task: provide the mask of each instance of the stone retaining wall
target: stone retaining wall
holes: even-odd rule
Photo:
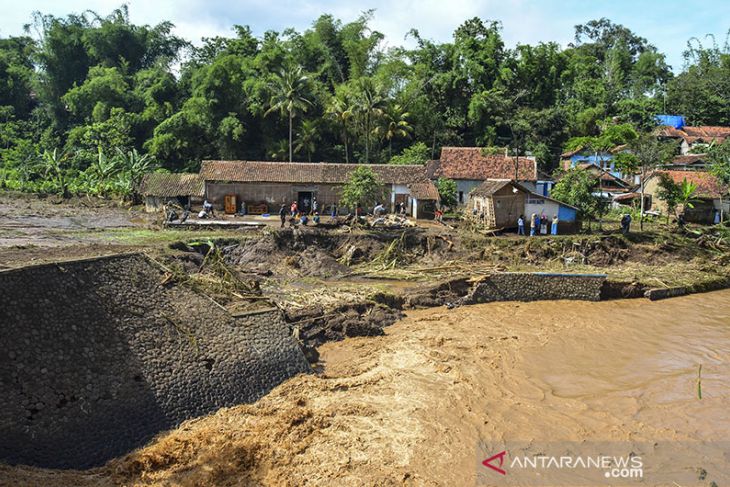
[[[597,274],[560,274],[538,273],[501,273],[489,276],[477,283],[469,294],[463,298],[458,304],[472,304],[496,301],[524,301],[555,300],[559,299],[597,301],[601,300],[601,289],[607,275]]]
[[[0,272],[0,392],[0,461],[56,468],[83,468],[98,465],[145,443],[158,432],[172,428],[186,419],[206,414],[225,406],[254,401],[290,376],[311,370],[278,311],[235,319],[213,301],[182,286],[161,284],[164,274],[144,256],[128,255],[40,266]]]

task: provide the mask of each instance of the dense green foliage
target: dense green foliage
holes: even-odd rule
[[[683,179],[681,183],[677,183],[665,173],[660,173],[657,196],[660,200],[664,201],[667,206],[667,216],[666,214],[667,224],[671,215],[676,215],[676,211],[678,207],[687,208],[694,208],[695,196],[698,186],[694,183]]]
[[[54,153],[58,163],[52,185],[55,191],[91,189],[102,183],[84,180],[101,156],[118,159],[118,152],[147,154],[169,170],[195,169],[203,158],[401,163],[434,158],[442,145],[503,147],[516,154],[530,151],[537,156],[542,169],[550,172],[567,141],[602,146],[608,141],[625,143],[633,139],[632,132],[651,128],[653,114],[664,112],[685,114],[690,124],[730,124],[730,53],[727,48],[689,43],[684,70],[673,73],[660,52],[646,40],[622,26],[601,18],[576,27],[574,43],[564,49],[555,43],[505,47],[500,22],[471,18],[457,28],[451,41],[441,43],[422,38],[415,29],[410,32],[415,48],[387,47],[382,34],[369,28],[372,12],[348,23],[323,14],[304,33],[289,29],[255,38],[248,27],[234,25],[234,36],[206,38],[198,48],[172,34],[172,24],[166,22],[153,26],[131,24],[125,5],[104,17],[91,12],[63,17],[35,14],[28,36],[0,38],[0,179],[4,185],[41,190],[48,182],[45,168]],[[108,186],[116,178],[94,172]]]
[[[457,186],[454,180],[446,178],[439,178],[436,182],[437,187],[441,204],[446,207],[455,207],[457,203]]]
[[[349,208],[356,208],[359,206],[370,207],[382,202],[382,198],[384,197],[382,183],[377,177],[370,167],[360,166],[353,171],[343,187],[340,203]]]
[[[588,171],[574,170],[570,170],[563,173],[560,178],[551,191],[551,196],[558,200],[578,208],[580,217],[588,220],[596,218],[602,213],[602,202],[600,196],[596,195],[595,191],[598,185],[598,178],[592,173]]]

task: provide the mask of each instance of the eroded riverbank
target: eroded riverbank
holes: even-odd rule
[[[730,290],[654,302],[647,301],[492,303],[453,309],[437,308],[407,312],[407,317],[386,329],[386,336],[353,338],[319,347],[325,372],[319,376],[300,376],[289,380],[253,405],[224,409],[207,418],[190,421],[138,451],[98,469],[85,472],[58,472],[2,467],[0,477],[2,485],[303,485],[473,485],[477,474],[477,446],[480,441],[554,440],[652,442],[719,441],[730,437],[730,362]],[[692,486],[727,481],[730,463],[710,458],[702,465],[668,451],[656,461],[683,468],[696,479]],[[697,395],[698,364],[702,364],[702,400]]]

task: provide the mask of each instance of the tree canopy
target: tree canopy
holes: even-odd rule
[[[0,38],[0,180],[32,181],[43,176],[35,169],[56,151],[70,177],[81,174],[98,161],[99,150],[110,156],[135,150],[170,170],[195,170],[202,159],[297,160],[396,163],[436,158],[443,145],[499,146],[515,154],[533,153],[544,171],[552,171],[567,143],[590,142],[591,147],[634,140],[634,132],[651,129],[655,113],[683,113],[691,124],[730,124],[730,50],[706,39],[689,41],[684,68],[673,73],[662,54],[646,38],[606,19],[590,20],[575,28],[575,42],[564,48],[553,42],[507,47],[499,20],[466,18],[448,42],[435,42],[412,30],[415,48],[389,47],[383,34],[371,28],[372,11],[346,22],[324,14],[304,30],[267,31],[261,38],[253,35],[250,27],[235,25],[231,36],[207,38],[198,47],[173,34],[173,24],[135,25],[125,5],[106,15],[88,11],[63,17],[35,13],[26,35]]]

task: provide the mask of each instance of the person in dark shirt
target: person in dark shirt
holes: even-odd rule
[[[285,204],[282,204],[279,211],[279,214],[281,222],[281,227],[282,229],[285,225],[287,213]]]

